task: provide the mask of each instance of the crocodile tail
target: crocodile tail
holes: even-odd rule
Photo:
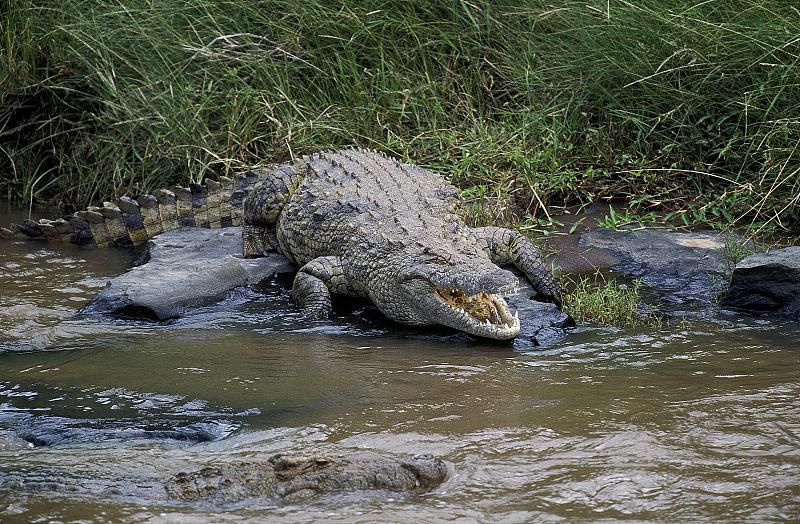
[[[191,183],[188,187],[176,186],[170,190],[165,189],[134,197],[123,196],[115,202],[104,202],[102,206],[93,206],[57,220],[42,219],[38,220],[26,219],[22,223],[0,228],[0,238],[13,239],[37,239],[101,247],[141,245],[162,232],[184,227],[220,228],[241,225],[243,217],[242,203],[252,187],[271,173],[271,167],[234,174],[233,178],[221,177],[217,180],[207,180],[205,185]]]

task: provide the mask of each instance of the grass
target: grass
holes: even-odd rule
[[[651,326],[659,327],[662,321],[656,316],[641,309],[640,304],[640,292],[642,284],[637,280],[630,284],[621,284],[612,279],[608,280],[602,279],[598,281],[585,276],[579,276],[574,279],[569,279],[564,283],[566,288],[571,290],[566,296],[564,302],[564,311],[572,316],[579,324],[589,322],[598,324],[622,327]]]
[[[757,252],[754,242],[745,238],[739,237],[729,232],[723,236],[723,245],[722,249],[726,265],[726,271],[728,275],[731,275],[737,264],[745,258]]]
[[[223,174],[259,163],[283,161],[300,154],[345,145],[373,147],[446,173],[470,202],[474,224],[499,222],[536,228],[549,222],[562,206],[600,200],[625,202],[637,216],[657,211],[685,221],[785,230],[800,225],[800,14],[784,0],[659,0],[592,2],[566,0],[554,6],[543,1],[468,2],[275,0],[251,2],[229,0],[15,1],[0,12],[0,190],[14,200],[53,199],[78,205]]]
[[[597,223],[599,226],[617,231],[624,230],[630,230],[632,225],[636,224],[635,229],[641,229],[648,225],[657,224],[664,217],[659,217],[655,212],[651,212],[645,215],[638,215],[627,210],[621,212],[617,211],[611,206],[609,206],[609,213],[603,216]]]

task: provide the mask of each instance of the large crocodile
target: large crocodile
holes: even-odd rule
[[[293,162],[252,171],[227,179],[133,198],[122,197],[117,204],[108,203],[59,220],[28,220],[9,229],[0,228],[0,236],[42,238],[99,246],[140,244],[163,231],[185,226],[220,227],[243,224],[243,256],[260,256],[268,251],[279,251],[300,267],[292,286],[295,299],[309,316],[323,318],[331,312],[331,295],[368,297],[386,316],[401,323],[413,325],[443,324],[478,336],[497,339],[512,339],[520,332],[519,317],[510,311],[502,296],[518,287],[517,276],[495,265],[513,263],[533,284],[540,297],[561,305],[560,287],[547,269],[537,249],[522,233],[498,227],[469,228],[460,216],[462,202],[456,189],[436,173],[365,149],[346,149],[305,156]]]
[[[319,452],[301,454],[275,455],[266,461],[225,463],[207,467],[197,471],[174,475],[165,484],[166,493],[173,499],[188,501],[201,501],[219,504],[237,502],[249,498],[268,498],[286,502],[294,502],[318,494],[348,491],[381,490],[400,492],[421,492],[436,488],[448,478],[450,469],[446,463],[429,455],[418,455],[398,460],[388,459],[374,453],[362,452],[345,455],[335,455]]]

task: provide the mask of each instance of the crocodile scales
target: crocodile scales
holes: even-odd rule
[[[367,297],[388,317],[403,324],[422,325],[443,324],[477,336],[498,339],[512,339],[520,332],[519,317],[510,311],[503,297],[518,286],[517,276],[496,264],[513,264],[529,279],[541,298],[561,305],[560,287],[546,267],[536,247],[523,235],[510,229],[495,227],[469,228],[460,216],[462,203],[458,191],[435,172],[397,160],[372,150],[346,149],[305,156],[293,162],[251,171],[229,179],[131,198],[123,197],[116,205],[108,202],[101,208],[92,208],[61,220],[28,220],[10,229],[0,229],[0,235],[8,237],[30,236],[99,246],[139,244],[161,232],[183,226],[218,227],[243,224],[243,256],[253,257],[277,250],[300,267],[293,284],[293,295],[306,314],[320,319],[330,315],[332,295]]]

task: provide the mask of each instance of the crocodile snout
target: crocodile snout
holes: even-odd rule
[[[481,292],[502,294],[512,291],[519,286],[519,280],[511,271],[497,269],[483,274],[478,279],[477,286]]]

